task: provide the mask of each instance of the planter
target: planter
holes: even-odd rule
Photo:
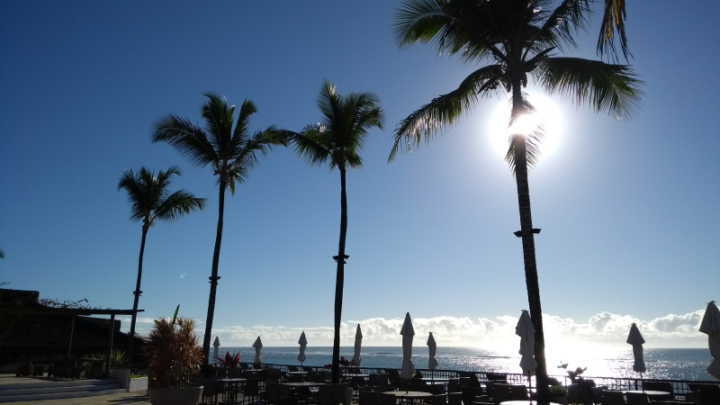
[[[119,384],[121,388],[128,388],[130,383],[130,379],[131,371],[129,368],[119,368],[115,369],[111,369],[109,373],[110,377],[114,380]]]
[[[128,392],[143,392],[147,391],[148,387],[148,381],[149,381],[148,377],[137,377],[135,378],[130,378],[129,383],[127,389]]]
[[[150,389],[151,405],[197,405],[201,398],[203,390],[203,386],[197,387],[188,387],[182,390],[178,390],[173,388],[154,388]]]

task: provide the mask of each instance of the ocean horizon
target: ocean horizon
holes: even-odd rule
[[[707,348],[646,348],[645,355],[647,372],[643,374],[644,378],[694,380],[715,380],[705,370],[713,360]],[[567,370],[573,370],[577,367],[587,368],[584,377],[641,377],[632,370],[633,360],[632,349],[624,349],[593,351],[572,354],[572,358],[558,356],[550,352],[547,355],[548,374],[555,376],[564,376],[566,371],[558,366],[567,363]],[[436,357],[439,369],[520,373],[519,355],[472,348],[448,347],[440,347]],[[402,351],[400,346],[370,346],[362,348],[361,359],[361,366],[383,368],[399,368],[402,360]],[[298,346],[263,347],[262,358],[263,363],[280,364],[300,364],[297,360]],[[331,362],[332,347],[327,346],[308,346],[305,353],[307,358],[303,364],[307,366],[324,366]],[[228,346],[219,348],[218,352],[221,357],[227,352],[240,353],[242,362],[253,362],[255,351],[250,347],[240,347]],[[427,347],[413,347],[413,362],[416,368],[427,368],[428,356]],[[353,346],[343,346],[340,355],[350,360],[353,355]]]

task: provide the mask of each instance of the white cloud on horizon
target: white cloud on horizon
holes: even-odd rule
[[[682,314],[670,314],[647,320],[643,320],[633,316],[602,312],[593,315],[582,321],[550,314],[544,314],[544,328],[549,348],[586,347],[590,343],[595,348],[606,347],[625,347],[625,341],[631,323],[637,323],[646,341],[646,347],[705,347],[707,336],[697,331],[704,311],[702,309]],[[449,347],[472,347],[511,353],[517,348],[517,338],[515,334],[516,316],[504,315],[491,318],[443,316],[427,318],[414,318],[413,322],[416,333],[415,346],[424,346],[428,332],[432,331],[439,345]],[[332,326],[291,327],[280,325],[228,325],[214,329],[214,335],[219,336],[223,346],[250,346],[259,335],[266,346],[295,346],[301,332],[305,331],[310,346],[331,346],[333,331]],[[367,346],[399,346],[401,342],[399,333],[404,319],[377,317],[343,322],[341,329],[341,339],[344,345],[351,345],[354,340],[356,323],[361,323],[364,337],[363,344]],[[153,317],[138,317],[137,328],[139,334],[146,335],[152,327]],[[203,336],[203,323],[196,319],[198,336]]]

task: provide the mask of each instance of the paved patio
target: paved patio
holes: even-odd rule
[[[150,405],[150,400],[148,396],[143,395],[139,395],[136,393],[123,393],[119,394],[78,398],[43,400],[39,400],[24,402],[6,402],[2,405],[8,404],[19,405],[126,405]]]

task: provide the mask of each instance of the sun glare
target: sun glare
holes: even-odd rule
[[[509,135],[514,134],[522,134],[526,135],[532,132],[538,127],[542,127],[544,134],[540,148],[541,152],[539,159],[541,161],[552,155],[559,149],[564,129],[564,122],[561,110],[553,100],[542,94],[527,95],[528,100],[536,111],[518,118],[511,127],[509,126],[511,106],[509,100],[503,100],[496,105],[487,124],[487,134],[493,150],[500,156],[504,158],[509,146]]]

